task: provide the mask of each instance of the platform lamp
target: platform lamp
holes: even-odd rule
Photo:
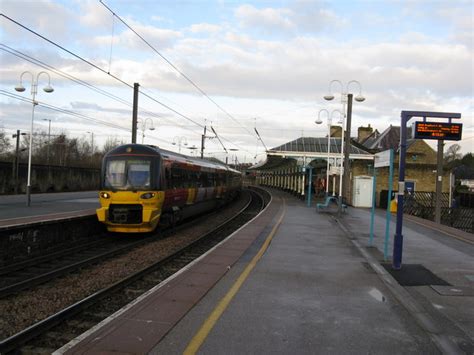
[[[88,131],[85,133],[91,134],[91,154],[93,157],[94,153],[94,132],[92,131]]]
[[[237,157],[236,153],[234,153],[234,159],[233,161],[232,159],[232,155],[231,158],[231,162],[232,164],[232,160],[234,163],[234,168],[237,169]],[[236,152],[240,150],[236,148],[235,148],[229,148],[229,151],[233,152]],[[226,164],[228,164],[228,154],[226,157]]]
[[[178,152],[181,153],[181,147],[182,145],[187,146],[188,144],[186,137],[182,136],[175,136],[173,140],[172,145],[178,145]]]
[[[142,139],[142,145],[144,142],[145,134],[147,123],[150,122],[151,124],[151,126],[147,129],[152,131],[155,130],[154,124],[153,123],[153,119],[149,118],[144,119],[146,120],[139,119],[139,121],[141,121]]]
[[[332,125],[333,115],[335,112],[339,113],[340,117],[340,119],[339,123],[343,124],[342,123],[344,114],[339,110],[333,110],[330,114],[327,109],[321,109],[318,113],[318,119],[314,122],[317,124],[322,124],[323,122],[320,117],[321,116],[321,112],[326,112],[327,116],[328,136],[328,141],[327,146],[328,144],[327,153],[327,161],[326,184],[326,197],[330,196],[329,195],[329,171],[330,147],[331,127]],[[339,189],[339,196],[341,193],[341,189]],[[342,164],[342,155],[341,157],[341,166]],[[339,180],[342,181],[342,175]],[[342,145],[341,146],[341,155],[342,153]],[[342,170],[342,165],[341,167],[341,172]],[[341,142],[342,143],[342,139]]]
[[[338,80],[333,80],[329,83],[328,94],[324,96],[324,99],[329,101],[334,99],[331,89],[333,83],[338,83],[341,88],[341,102],[343,106],[343,112],[348,114],[343,118],[345,118],[342,127],[342,143],[341,150],[344,145],[344,140],[346,140],[346,143],[344,151],[344,162],[341,166],[341,181],[344,176],[344,190],[341,194],[341,198],[348,192],[349,179],[350,178],[349,174],[344,174],[344,170],[349,168],[350,137],[351,130],[352,104],[353,94],[349,92],[349,88],[351,84],[357,84],[359,88],[359,94],[354,98],[357,102],[361,102],[365,101],[365,97],[361,95],[362,90],[361,83],[355,80],[352,80],[347,83],[344,92],[344,86],[342,82]],[[347,105],[347,112],[346,109],[346,103]]]
[[[198,148],[198,146],[197,148],[194,144],[193,146],[186,148],[189,149],[191,151],[191,155],[194,156],[195,152]]]
[[[45,74],[48,78],[48,85],[42,89],[47,93],[52,93],[54,90],[50,83],[51,81],[50,75],[44,71],[39,72],[36,76],[28,71],[24,71],[20,76],[20,83],[14,89],[19,92],[24,92],[25,88],[22,83],[23,77],[25,73],[31,75],[32,82],[31,83],[31,88],[32,102],[33,106],[32,110],[31,127],[30,131],[29,148],[28,166],[27,187],[26,191],[27,199],[27,206],[29,207],[31,204],[31,166],[32,152],[33,136],[34,116],[35,106],[39,104],[35,99],[37,94],[38,82],[40,75]]]

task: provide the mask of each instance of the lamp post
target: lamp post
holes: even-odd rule
[[[22,80],[25,73],[31,75],[32,82],[31,83],[31,90],[33,109],[32,107],[31,129],[30,128],[29,151],[28,166],[27,189],[26,193],[27,195],[27,206],[29,207],[31,204],[31,168],[32,150],[33,136],[34,116],[35,106],[39,104],[35,99],[36,97],[39,77],[44,73],[48,78],[48,85],[42,89],[47,93],[52,93],[54,90],[51,85],[50,80],[51,82],[50,76],[47,72],[43,71],[39,72],[36,76],[28,71],[24,71],[20,76],[20,84],[15,87],[15,90],[19,92],[24,92],[25,88],[22,84]]]
[[[145,134],[147,122],[150,122],[151,124],[151,125],[148,129],[152,131],[156,128],[154,127],[153,123],[153,120],[150,118],[146,118],[145,120],[139,119],[140,123],[141,121],[142,140],[142,145],[144,142]]]
[[[314,122],[317,124],[322,124],[323,121],[320,119],[321,112],[326,112],[327,116],[328,136],[328,141],[327,146],[328,144],[327,153],[327,162],[326,185],[326,197],[330,196],[329,195],[329,173],[330,145],[331,130],[333,115],[335,112],[339,113],[342,123],[343,113],[339,110],[333,110],[330,114],[329,111],[325,109],[321,109],[318,113],[318,119]],[[339,195],[341,195],[341,188],[342,176],[340,176],[340,182]],[[342,145],[341,146],[341,172],[342,170]],[[342,143],[342,139],[341,142]]]
[[[12,175],[14,179],[14,193],[17,194],[18,192],[18,186],[19,166],[19,152],[20,136],[22,135],[26,135],[26,133],[20,133],[20,130],[17,130],[17,133],[12,135],[12,138],[16,138],[16,145],[14,162],[12,170]]]
[[[182,145],[187,146],[187,141],[186,137],[182,136],[175,136],[172,143],[174,145],[178,145],[178,150],[180,154],[181,152],[181,147]]]
[[[94,151],[94,132],[90,131],[85,132],[91,134],[91,154],[93,157]]]
[[[233,161],[234,164],[234,168],[236,169],[237,163],[237,157],[236,153],[234,155],[234,157],[233,158],[231,154],[231,165]],[[229,148],[229,151],[235,152],[238,151],[240,149],[234,148]],[[228,163],[228,154],[226,157],[226,166]]]
[[[359,94],[354,99],[358,102],[362,102],[366,99],[361,95],[362,88],[360,83],[356,80],[352,80],[347,83],[344,92],[344,86],[342,82],[338,80],[332,80],[329,84],[328,94],[324,96],[324,99],[329,101],[334,99],[334,96],[331,91],[332,85],[334,83],[338,83],[341,87],[341,102],[343,105],[343,112],[348,114],[344,116],[342,127],[342,137],[341,135],[342,142],[341,151],[345,140],[346,140],[344,152],[344,162],[341,166],[341,180],[344,178],[343,190],[341,192],[341,197],[346,197],[349,187],[350,178],[349,169],[350,140],[351,130],[352,106],[353,94],[349,92],[349,86],[356,83],[359,87]],[[347,169],[347,174],[343,174],[345,169]],[[347,112],[346,109],[346,103],[347,105]]]
[[[48,183],[51,184],[51,174],[50,155],[50,145],[51,127],[51,119],[48,119],[44,118],[43,121],[49,121],[48,124],[48,135],[47,152],[47,156],[48,174]]]
[[[47,152],[47,164],[49,167],[50,157],[50,147],[51,123],[51,119],[48,119],[44,118],[43,121],[49,121],[48,126],[48,135]]]
[[[191,150],[191,154],[193,157],[195,153],[194,152],[198,149],[194,144],[192,147],[188,147],[189,150]]]

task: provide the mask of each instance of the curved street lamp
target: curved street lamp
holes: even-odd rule
[[[234,153],[232,157],[232,154],[230,158],[231,162],[231,165],[233,161],[234,167],[235,169],[237,166],[237,155],[238,154]],[[235,148],[229,148],[228,150],[232,152],[235,152],[239,151],[239,149]],[[228,154],[226,151],[226,164],[228,164]]]
[[[31,91],[33,108],[32,109],[32,113],[30,134],[29,145],[28,170],[26,196],[27,194],[27,206],[29,207],[31,204],[31,170],[32,150],[33,138],[34,116],[35,107],[38,103],[35,99],[37,94],[39,77],[44,73],[48,78],[48,85],[43,88],[43,91],[47,93],[52,93],[54,90],[51,84],[51,79],[49,73],[42,71],[37,74],[35,79],[34,74],[29,71],[24,71],[20,76],[20,83],[14,88],[18,92],[23,92],[26,90],[22,83],[24,74],[29,74],[31,77]]]
[[[93,157],[94,153],[94,132],[90,131],[88,131],[85,133],[91,134],[91,154]]]
[[[181,147],[182,145],[187,146],[187,141],[186,137],[182,136],[175,136],[173,140],[172,145],[178,145],[178,150],[180,154],[181,152]]]
[[[324,99],[329,101],[334,99],[334,95],[332,94],[331,89],[333,83],[339,83],[341,87],[341,95],[348,95],[348,92],[350,84],[358,84],[359,88],[359,94],[354,98],[357,102],[361,102],[365,101],[365,97],[361,95],[362,89],[361,85],[359,81],[353,80],[349,81],[346,86],[346,90],[344,93],[344,87],[341,81],[337,80],[332,80],[329,85],[328,94],[324,96]]]
[[[333,116],[335,112],[339,113],[339,114],[342,119],[343,115],[340,110],[333,110],[330,114],[327,109],[321,109],[318,113],[318,119],[314,122],[317,124],[322,124],[323,122],[320,117],[322,112],[326,112],[327,116],[328,136],[328,141],[327,146],[328,144],[327,153],[327,164],[326,185],[326,197],[329,196],[329,172],[330,146],[331,128],[332,124]],[[342,170],[342,154],[343,150],[341,145],[341,172]],[[340,185],[342,180],[342,176],[340,176]],[[339,196],[341,192],[341,186],[339,189]],[[341,138],[341,144],[342,142],[342,136]],[[335,164],[336,166],[336,161]],[[334,188],[333,191],[334,193]]]
[[[145,134],[147,122],[150,122],[151,124],[149,128],[147,129],[152,131],[155,130],[154,124],[153,123],[153,119],[149,118],[144,119],[146,120],[140,119],[138,119],[138,122],[141,122],[142,140],[142,144],[144,144]]]
[[[362,89],[361,83],[353,79],[347,83],[344,92],[344,86],[342,82],[338,80],[333,80],[329,83],[328,94],[324,96],[324,99],[329,101],[334,99],[334,96],[331,91],[333,83],[338,83],[341,88],[341,102],[343,106],[344,117],[342,127],[342,133],[341,140],[342,138],[341,151],[343,146],[344,148],[344,162],[341,166],[341,181],[344,176],[344,194],[340,190],[340,196],[344,197],[348,190],[349,180],[349,174],[344,174],[344,168],[349,169],[350,140],[352,111],[352,104],[353,94],[349,92],[349,87],[353,84],[358,84],[359,92],[355,99],[357,102],[361,102],[365,101],[365,97],[361,95]],[[346,140],[346,145],[344,146],[344,140]],[[346,108],[346,103],[347,105],[347,111]]]
[[[195,152],[198,148],[198,146],[197,148],[194,144],[192,147],[188,147],[189,150],[191,150],[191,155],[194,156]]]

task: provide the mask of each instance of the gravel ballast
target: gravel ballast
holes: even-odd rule
[[[168,237],[146,244],[131,251],[98,264],[85,268],[79,272],[74,273],[25,291],[17,295],[13,295],[0,300],[0,339],[4,339],[49,316],[120,280],[153,264],[178,250],[197,239],[202,235],[218,226],[242,209],[246,194],[243,193],[235,202],[223,208],[217,213],[211,214],[192,223],[192,227],[187,228],[175,233]]]

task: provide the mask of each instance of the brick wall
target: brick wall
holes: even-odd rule
[[[415,181],[415,191],[428,191],[432,192],[436,191],[436,153],[427,143],[422,140],[417,140],[408,147],[406,156],[405,177],[405,181]],[[376,195],[377,206],[379,205],[380,191],[384,190],[388,190],[389,172],[389,167],[377,168]],[[367,175],[372,176],[372,171],[368,167],[374,163],[370,161],[356,160],[352,164],[352,179],[354,176]],[[398,178],[399,156],[397,153],[394,158],[394,170],[392,190],[398,190]],[[442,192],[449,192],[449,171],[444,171],[442,183]],[[352,194],[352,185],[351,187],[351,196]]]

